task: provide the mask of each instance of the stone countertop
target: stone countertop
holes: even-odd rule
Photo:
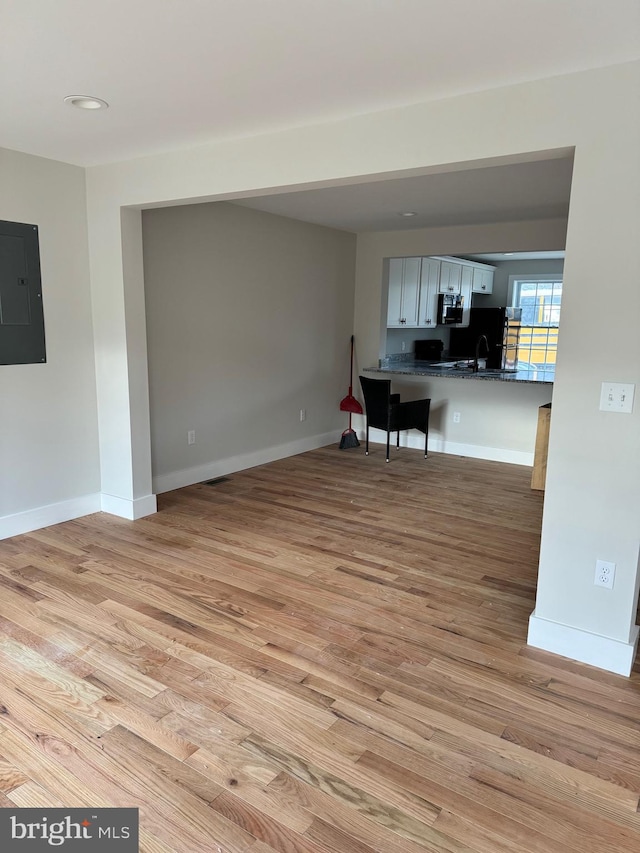
[[[421,376],[479,381],[491,381],[515,383],[543,384],[552,385],[554,381],[554,370],[519,370],[513,371],[479,370],[476,374],[469,369],[459,369],[443,366],[440,361],[421,361],[405,359],[399,360],[384,358],[380,367],[367,367],[362,370],[366,373],[374,373]]]

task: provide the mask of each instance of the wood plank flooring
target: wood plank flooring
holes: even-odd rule
[[[150,853],[330,853],[621,853],[640,850],[640,670],[628,680],[525,647],[527,620],[534,605],[542,494],[530,491],[530,469],[495,463],[401,449],[388,465],[376,445],[371,455],[329,447],[159,497],[159,514],[133,523],[99,514],[0,543],[0,806],[138,806],[141,820],[141,850]]]

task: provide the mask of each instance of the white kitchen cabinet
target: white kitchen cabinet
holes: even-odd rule
[[[456,327],[469,326],[472,294],[479,293],[487,294],[492,292],[495,267],[446,256],[433,256],[420,258],[391,258],[389,263],[387,328],[435,328],[438,324],[438,294],[461,294],[463,298],[463,319]]]
[[[437,312],[441,262],[435,258],[426,257],[422,259],[420,285],[419,310],[419,317],[418,326],[424,328],[436,327],[438,321]]]
[[[454,326],[455,328],[468,327],[470,320],[471,299],[474,268],[470,266],[463,265],[461,268],[461,286],[460,290],[463,300],[463,308],[462,321]]]
[[[493,287],[494,271],[495,271],[493,267],[484,267],[476,266],[472,268],[473,272],[472,292],[488,294],[492,293]]]
[[[395,327],[400,325],[400,320],[402,316],[402,277],[404,264],[403,259],[394,259],[390,259],[389,266],[388,301],[387,327]]]
[[[460,293],[461,289],[461,277],[462,265],[451,261],[441,260],[439,292],[443,293]]]
[[[420,281],[421,258],[394,258],[389,261],[389,286],[387,326],[393,328],[418,327],[419,313]]]

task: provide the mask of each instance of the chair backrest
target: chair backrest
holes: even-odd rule
[[[365,402],[366,415],[371,425],[386,424],[388,419],[390,402],[391,386],[391,380],[381,380],[360,376],[360,380]]]

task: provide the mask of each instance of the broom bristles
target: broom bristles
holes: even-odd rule
[[[348,429],[343,432],[341,438],[340,442],[339,449],[347,449],[361,446],[360,443],[354,430]]]

